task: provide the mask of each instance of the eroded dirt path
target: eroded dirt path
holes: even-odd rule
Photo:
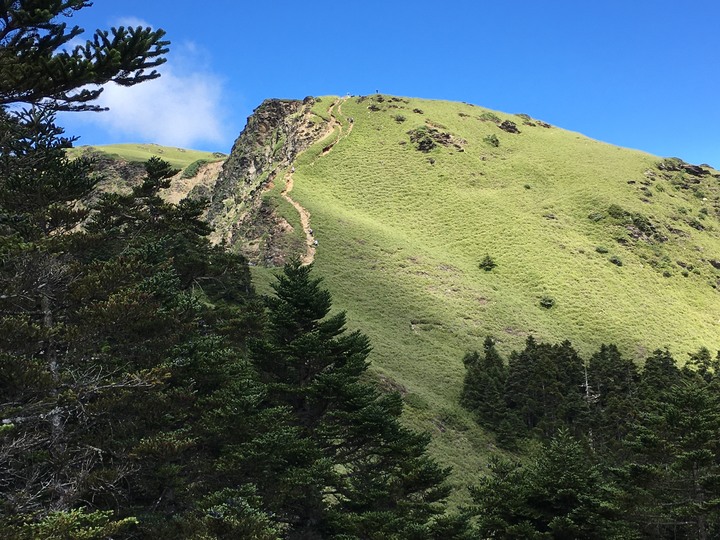
[[[310,226],[311,213],[296,201],[289,195],[293,188],[294,184],[294,173],[295,169],[292,165],[285,174],[285,187],[280,195],[295,208],[299,214],[306,241],[306,249],[305,253],[301,258],[301,264],[306,265],[310,264],[314,261],[316,250],[317,241],[314,236],[314,232]],[[337,131],[337,136],[333,141],[323,148],[319,157],[327,155],[340,140],[348,136],[352,130],[353,124],[351,121],[347,130],[343,130],[343,124],[338,119],[335,112],[336,108],[338,116],[342,114],[341,107],[343,102],[349,98],[339,98],[328,109],[329,120],[325,129],[319,136],[316,142],[321,142],[331,136]]]

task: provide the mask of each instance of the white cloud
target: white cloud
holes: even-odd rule
[[[199,72],[186,74],[176,74],[171,66],[162,68],[162,77],[131,87],[123,87],[112,83],[106,86],[97,104],[110,109],[106,112],[85,116],[88,120],[118,135],[122,135],[130,142],[153,142],[164,145],[190,147],[200,142],[211,143],[222,143],[226,139],[222,123],[221,101],[222,97],[222,84],[219,78],[212,74]]]
[[[227,114],[223,106],[224,94],[224,83],[220,76],[200,67],[210,62],[206,52],[193,43],[182,43],[169,54],[169,62],[159,67],[162,77],[130,87],[108,84],[95,104],[109,108],[107,112],[80,115],[73,119],[80,123],[91,124],[100,130],[105,131],[115,140],[119,139],[128,142],[151,142],[169,146],[190,147],[226,144],[230,134],[223,124]]]
[[[109,108],[109,111],[96,114],[83,114],[73,118],[73,123],[91,125],[97,130],[108,132],[109,136],[99,138],[135,142],[152,142],[164,145],[184,147],[205,146],[218,144],[225,146],[231,135],[223,124],[229,113],[223,106],[224,94],[224,83],[223,78],[203,67],[211,63],[210,52],[190,40],[172,44],[167,63],[157,68],[162,77],[130,87],[124,87],[111,83],[106,85],[100,97],[94,104]],[[129,15],[113,21],[114,26],[137,27],[153,27],[148,21]]]

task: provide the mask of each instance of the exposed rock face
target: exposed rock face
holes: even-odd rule
[[[666,158],[657,165],[660,170],[667,171],[684,172],[691,175],[700,177],[709,175],[710,171],[706,170],[701,166],[689,164],[678,158]]]
[[[208,217],[215,229],[214,240],[227,242],[245,255],[252,263],[274,265],[283,264],[282,236],[292,227],[263,202],[262,193],[270,188],[277,174],[291,166],[296,156],[316,140],[323,127],[309,112],[315,100],[307,97],[304,101],[272,99],[264,101],[248,119],[247,125],[236,141],[213,189]]]
[[[501,123],[498,127],[503,130],[509,133],[513,133],[516,134],[520,133],[520,132],[515,123],[509,120],[505,120],[505,121]]]

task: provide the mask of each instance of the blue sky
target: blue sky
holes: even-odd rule
[[[103,102],[113,107],[111,113],[63,115],[62,122],[69,133],[82,136],[78,144],[103,144],[115,142],[151,142],[227,152],[253,110],[266,97],[302,98],[308,95],[382,93],[405,96],[463,101],[510,113],[523,113],[613,144],[720,167],[720,3],[715,0],[608,0],[592,2],[558,0],[364,1],[280,1],[96,0],[95,5],[78,13],[71,21],[89,30],[123,24],[148,24],[166,30],[172,46],[162,79],[129,89],[108,88]]]

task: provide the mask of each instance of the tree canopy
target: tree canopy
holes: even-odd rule
[[[94,35],[83,44],[74,44],[84,30],[76,25],[70,26],[64,21],[79,10],[92,6],[90,0],[14,0],[0,2],[0,105],[22,103],[57,110],[103,110],[91,102],[98,98],[103,89],[96,87],[109,82],[129,86],[158,77],[157,67],[164,63],[169,43],[163,39],[165,32],[159,29],[122,27],[95,31]]]

